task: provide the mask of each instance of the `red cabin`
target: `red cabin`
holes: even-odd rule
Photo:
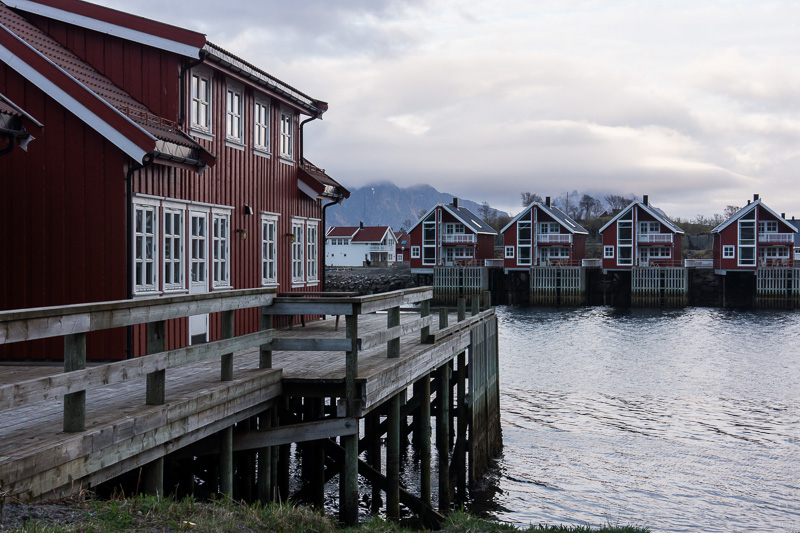
[[[467,208],[459,206],[458,199],[454,198],[452,204],[438,204],[421,217],[409,231],[410,241],[410,263],[412,274],[432,274],[434,266],[452,266],[457,265],[474,266],[483,265],[486,259],[494,259],[494,242],[497,232],[490,226]]]
[[[600,229],[603,246],[603,255],[602,264],[604,271],[629,270],[635,266],[647,266],[676,267],[682,264],[682,238],[684,231],[673,222],[660,210],[649,204],[648,196],[644,195],[642,201],[635,201],[625,208]]]
[[[410,235],[405,231],[396,232],[396,248],[395,257],[397,262],[410,262]]]
[[[516,270],[526,270],[533,266],[547,266],[551,265],[568,266],[581,266],[581,261],[585,258],[587,231],[565,213],[551,204],[549,196],[543,204],[536,202],[527,207],[520,213],[502,230],[504,246],[504,263],[505,271]]]
[[[319,290],[322,273],[320,231],[324,226],[322,202],[343,200],[350,192],[302,157],[301,117],[319,118],[328,107],[206,40],[202,34],[76,0],[4,0],[0,5],[0,91],[8,103],[0,108],[0,260],[0,306],[1,310],[276,286],[280,291]],[[89,358],[118,359],[143,353],[143,328],[88,335]],[[168,323],[167,349],[218,338],[218,320],[212,314]],[[14,345],[0,357],[44,359],[61,357],[60,340]],[[257,310],[236,311],[236,335],[259,329]],[[24,151],[20,140],[41,125]]]
[[[755,271],[758,267],[779,266],[790,267],[794,265],[794,246],[797,228],[785,220],[785,216],[779,215],[762,203],[758,195],[754,195],[754,199],[723,223],[712,230],[713,238],[713,259],[716,272],[723,275],[729,271]]]

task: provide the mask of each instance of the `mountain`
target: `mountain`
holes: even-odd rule
[[[388,225],[395,230],[408,227],[416,223],[420,216],[420,212],[429,210],[438,203],[451,203],[455,195],[438,191],[430,185],[419,185],[402,188],[392,183],[381,182],[350,190],[352,195],[341,204],[328,208],[326,218],[326,226],[358,226],[361,221],[367,226]],[[459,205],[466,207],[478,215],[481,204],[463,198],[459,198]],[[497,214],[508,216],[505,212],[493,210]]]

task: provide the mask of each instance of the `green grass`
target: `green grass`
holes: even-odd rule
[[[321,513],[307,508],[288,504],[252,505],[225,500],[200,503],[191,498],[179,500],[143,496],[110,501],[90,500],[72,504],[73,522],[64,524],[49,524],[44,521],[29,521],[22,527],[12,531],[30,533],[71,533],[75,532],[98,533],[124,531],[141,531],[148,532],[175,531],[220,533],[225,532],[272,532],[283,533],[328,532],[351,533],[404,533],[412,530],[376,517],[351,528],[342,528]],[[628,526],[610,526],[602,528],[533,525],[526,528],[520,528],[507,524],[479,519],[461,510],[450,514],[440,532],[497,533],[554,532],[647,533],[647,529]]]

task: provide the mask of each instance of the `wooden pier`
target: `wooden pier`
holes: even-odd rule
[[[688,302],[688,276],[687,269],[683,267],[666,267],[650,266],[648,267],[634,267],[631,271],[631,305],[635,307],[665,307],[674,308],[685,307]]]
[[[800,268],[775,266],[760,266],[756,271],[756,286],[755,307],[760,308],[768,308],[779,309],[784,308],[793,309],[800,308]]]
[[[530,305],[556,306],[578,306],[586,303],[586,276],[585,269],[580,266],[539,266],[530,268]]]
[[[453,494],[463,497],[469,480],[476,481],[500,445],[497,325],[494,310],[474,308],[467,318],[463,299],[457,315],[431,312],[432,288],[422,288],[361,297],[278,297],[272,290],[245,290],[197,297],[187,296],[0,312],[0,345],[51,337],[64,337],[64,370],[51,366],[2,365],[0,375],[0,495],[25,500],[73,494],[133,471],[137,489],[160,494],[175,488],[165,484],[165,475],[183,476],[185,491],[200,474],[192,468],[215,453],[213,493],[262,501],[289,498],[288,444],[303,443],[302,475],[313,481],[314,501],[323,502],[324,481],[339,473],[341,521],[351,524],[358,520],[358,474],[371,481],[373,509],[384,492],[387,516],[399,518],[401,502],[432,526],[449,510]],[[85,340],[89,331],[147,323],[147,356],[118,362],[86,365]],[[220,313],[223,338],[206,344],[165,351],[165,321],[202,313]],[[420,451],[420,492],[415,495],[400,489],[400,446],[410,432]],[[234,337],[234,309],[261,308],[263,330]],[[273,316],[329,316],[291,329],[272,329]],[[431,466],[431,416],[435,416],[438,469]],[[438,513],[431,505],[431,471],[438,472]],[[386,439],[386,461],[381,465],[380,439]],[[362,450],[368,450],[367,463],[358,458]]]

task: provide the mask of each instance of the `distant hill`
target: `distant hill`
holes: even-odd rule
[[[422,210],[428,210],[438,203],[451,203],[455,195],[439,191],[428,185],[420,185],[403,188],[388,182],[367,185],[361,188],[351,189],[351,196],[340,205],[329,207],[326,216],[326,225],[331,226],[357,226],[362,220],[366,226],[389,225],[395,230],[407,228],[409,220],[413,225],[418,219]],[[479,215],[480,203],[459,198],[459,204]],[[501,215],[509,216],[502,211],[492,210]]]

